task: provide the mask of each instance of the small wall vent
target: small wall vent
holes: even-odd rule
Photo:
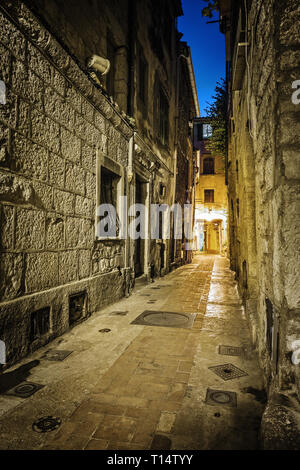
[[[87,294],[86,291],[74,294],[69,297],[69,324],[72,325],[82,320],[86,315],[87,307],[86,309],[87,301]]]

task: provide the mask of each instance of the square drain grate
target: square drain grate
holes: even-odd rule
[[[43,385],[30,382],[24,381],[5,393],[5,395],[14,396],[24,398],[28,398],[39,390],[45,386]]]
[[[229,380],[249,375],[244,371],[229,363],[225,364],[209,367],[208,369],[212,370],[213,372],[224,380]]]
[[[165,327],[186,328],[190,329],[193,325],[196,315],[195,313],[189,314],[191,313],[174,312],[156,311],[146,310],[134,320],[131,324],[135,324],[147,326],[161,326]]]
[[[237,394],[234,392],[219,390],[207,389],[207,392],[205,402],[210,405],[221,405],[231,407],[237,407]]]
[[[219,354],[222,355],[237,356],[241,356],[243,353],[243,348],[239,347],[231,346],[220,345],[219,348]]]
[[[46,352],[46,354],[41,358],[51,361],[62,361],[68,357],[73,351],[63,350],[50,350]]]

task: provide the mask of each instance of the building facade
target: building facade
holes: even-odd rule
[[[150,239],[150,203],[173,205],[175,197],[177,165],[175,132],[178,101],[177,92],[179,38],[176,27],[176,19],[182,12],[180,1],[155,2],[126,0],[88,2],[74,1],[71,8],[69,2],[34,0],[29,2],[2,1],[0,8],[1,83],[4,91],[0,107],[1,147],[0,160],[1,193],[0,338],[5,343],[7,366],[12,364],[108,304],[130,293],[138,277],[143,283],[153,277],[170,271],[172,242],[166,238]],[[120,196],[124,197],[128,207],[139,202],[148,209],[142,229],[146,239],[133,239],[127,235],[123,238],[118,227],[114,237],[104,239],[99,237],[98,227],[103,219],[97,208],[102,204],[112,204],[120,212]],[[125,221],[129,228],[136,215],[126,212]],[[184,132],[188,133],[189,122],[182,122]],[[193,102],[190,113],[198,105]],[[187,87],[195,86],[190,79]]]
[[[194,249],[201,252],[227,254],[227,187],[225,183],[225,157],[213,155],[208,147],[208,143],[213,131],[208,118],[204,118],[194,119],[194,146],[199,152],[198,172],[195,187],[195,223],[194,227],[195,241]]]
[[[300,150],[299,125],[299,100],[294,99],[299,71],[300,36],[299,31],[300,1],[281,0],[223,1],[219,2],[221,7],[221,30],[225,33],[227,57],[227,75],[229,87],[228,126],[228,159],[227,163],[229,204],[229,247],[231,266],[236,272],[240,290],[252,331],[253,343],[257,349],[265,376],[265,385],[268,392],[269,401],[263,418],[262,429],[264,448],[299,448],[300,434],[297,413],[300,391],[299,348],[300,344],[299,225],[299,154]]]

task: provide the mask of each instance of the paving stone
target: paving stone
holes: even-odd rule
[[[101,439],[91,439],[86,446],[84,450],[106,450],[108,446],[108,441]]]
[[[133,438],[136,428],[136,421],[132,418],[120,416],[114,416],[106,415],[100,427],[96,431],[93,437],[97,439],[98,438],[110,441],[129,442]]]
[[[80,343],[80,353],[76,357],[76,366],[69,360],[67,371],[61,371],[63,382],[69,383],[55,402],[55,392],[49,403],[62,403],[60,396],[64,396],[64,407],[68,403],[64,395],[71,392],[76,397],[78,369],[82,361],[83,368],[79,374],[84,392],[78,400],[78,404],[56,434],[44,440],[44,449],[85,449],[89,450],[120,449],[128,450],[157,449],[210,449],[242,445],[247,425],[252,416],[260,417],[264,406],[247,394],[239,394],[239,381],[232,381],[232,390],[239,395],[238,407],[233,409],[219,405],[217,410],[220,416],[215,416],[216,408],[205,404],[205,395],[207,388],[220,389],[220,379],[209,371],[208,367],[219,362],[218,348],[220,344],[234,344],[233,337],[242,335],[249,342],[249,333],[241,318],[242,309],[210,303],[208,315],[195,320],[199,328],[188,331],[179,329],[148,327],[136,332],[126,317],[105,315],[95,316],[91,321],[91,330],[96,331],[110,326],[112,321],[121,326],[119,330],[114,326],[114,336],[99,339],[99,335],[89,337],[89,320],[76,328],[76,337],[70,335],[65,349],[77,351]],[[172,312],[170,299],[174,301],[173,310],[177,312],[176,305],[180,304],[182,296],[198,285],[198,281],[191,284],[191,280],[198,275],[194,273],[189,276],[186,285],[178,285],[162,290],[161,308]],[[262,388],[261,377],[255,354],[247,359],[247,367],[240,357],[237,366],[249,373],[244,379],[243,386]],[[135,306],[136,299],[134,295],[128,299],[122,299],[114,309],[118,311],[133,311],[138,315],[143,307],[138,312]],[[255,447],[257,432],[249,426],[247,444],[250,448]],[[20,414],[22,407],[18,406],[18,419],[21,427],[11,440],[10,447],[17,444],[23,424]],[[213,308],[222,315],[218,319],[208,316]],[[5,419],[5,427],[9,429],[16,420]],[[175,301],[174,290],[181,293]],[[202,310],[206,309],[206,302],[199,305]],[[56,370],[53,377],[58,389]],[[205,264],[207,257],[197,264]],[[68,370],[72,378],[64,375]],[[8,435],[3,433],[3,443]],[[89,371],[91,363],[95,367]],[[209,271],[202,276],[208,277]],[[43,394],[48,392],[45,386]],[[56,411],[53,415],[61,416]],[[198,299],[202,293],[197,292]],[[215,264],[219,263],[217,256]],[[178,275],[175,271],[174,278]]]
[[[157,428],[157,432],[170,433],[174,424],[176,417],[176,413],[166,412],[162,412],[160,418]]]

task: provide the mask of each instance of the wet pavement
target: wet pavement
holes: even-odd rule
[[[139,288],[132,296],[108,307],[33,354],[24,361],[0,376],[0,449],[137,449],[177,450],[259,449],[259,427],[265,399],[262,376],[255,351],[251,347],[248,327],[232,273],[225,258],[213,255],[199,255],[194,258],[193,263],[182,267],[155,282]],[[5,377],[8,373],[7,382],[11,387],[23,381],[44,386],[27,398],[12,396],[5,386]],[[57,351],[67,351],[65,360],[49,360],[49,353]],[[145,311],[140,323],[131,324]],[[40,422],[40,418],[49,417],[56,418]],[[54,430],[42,432],[53,424]],[[156,315],[160,311],[169,313]],[[178,316],[173,313],[188,314]]]

